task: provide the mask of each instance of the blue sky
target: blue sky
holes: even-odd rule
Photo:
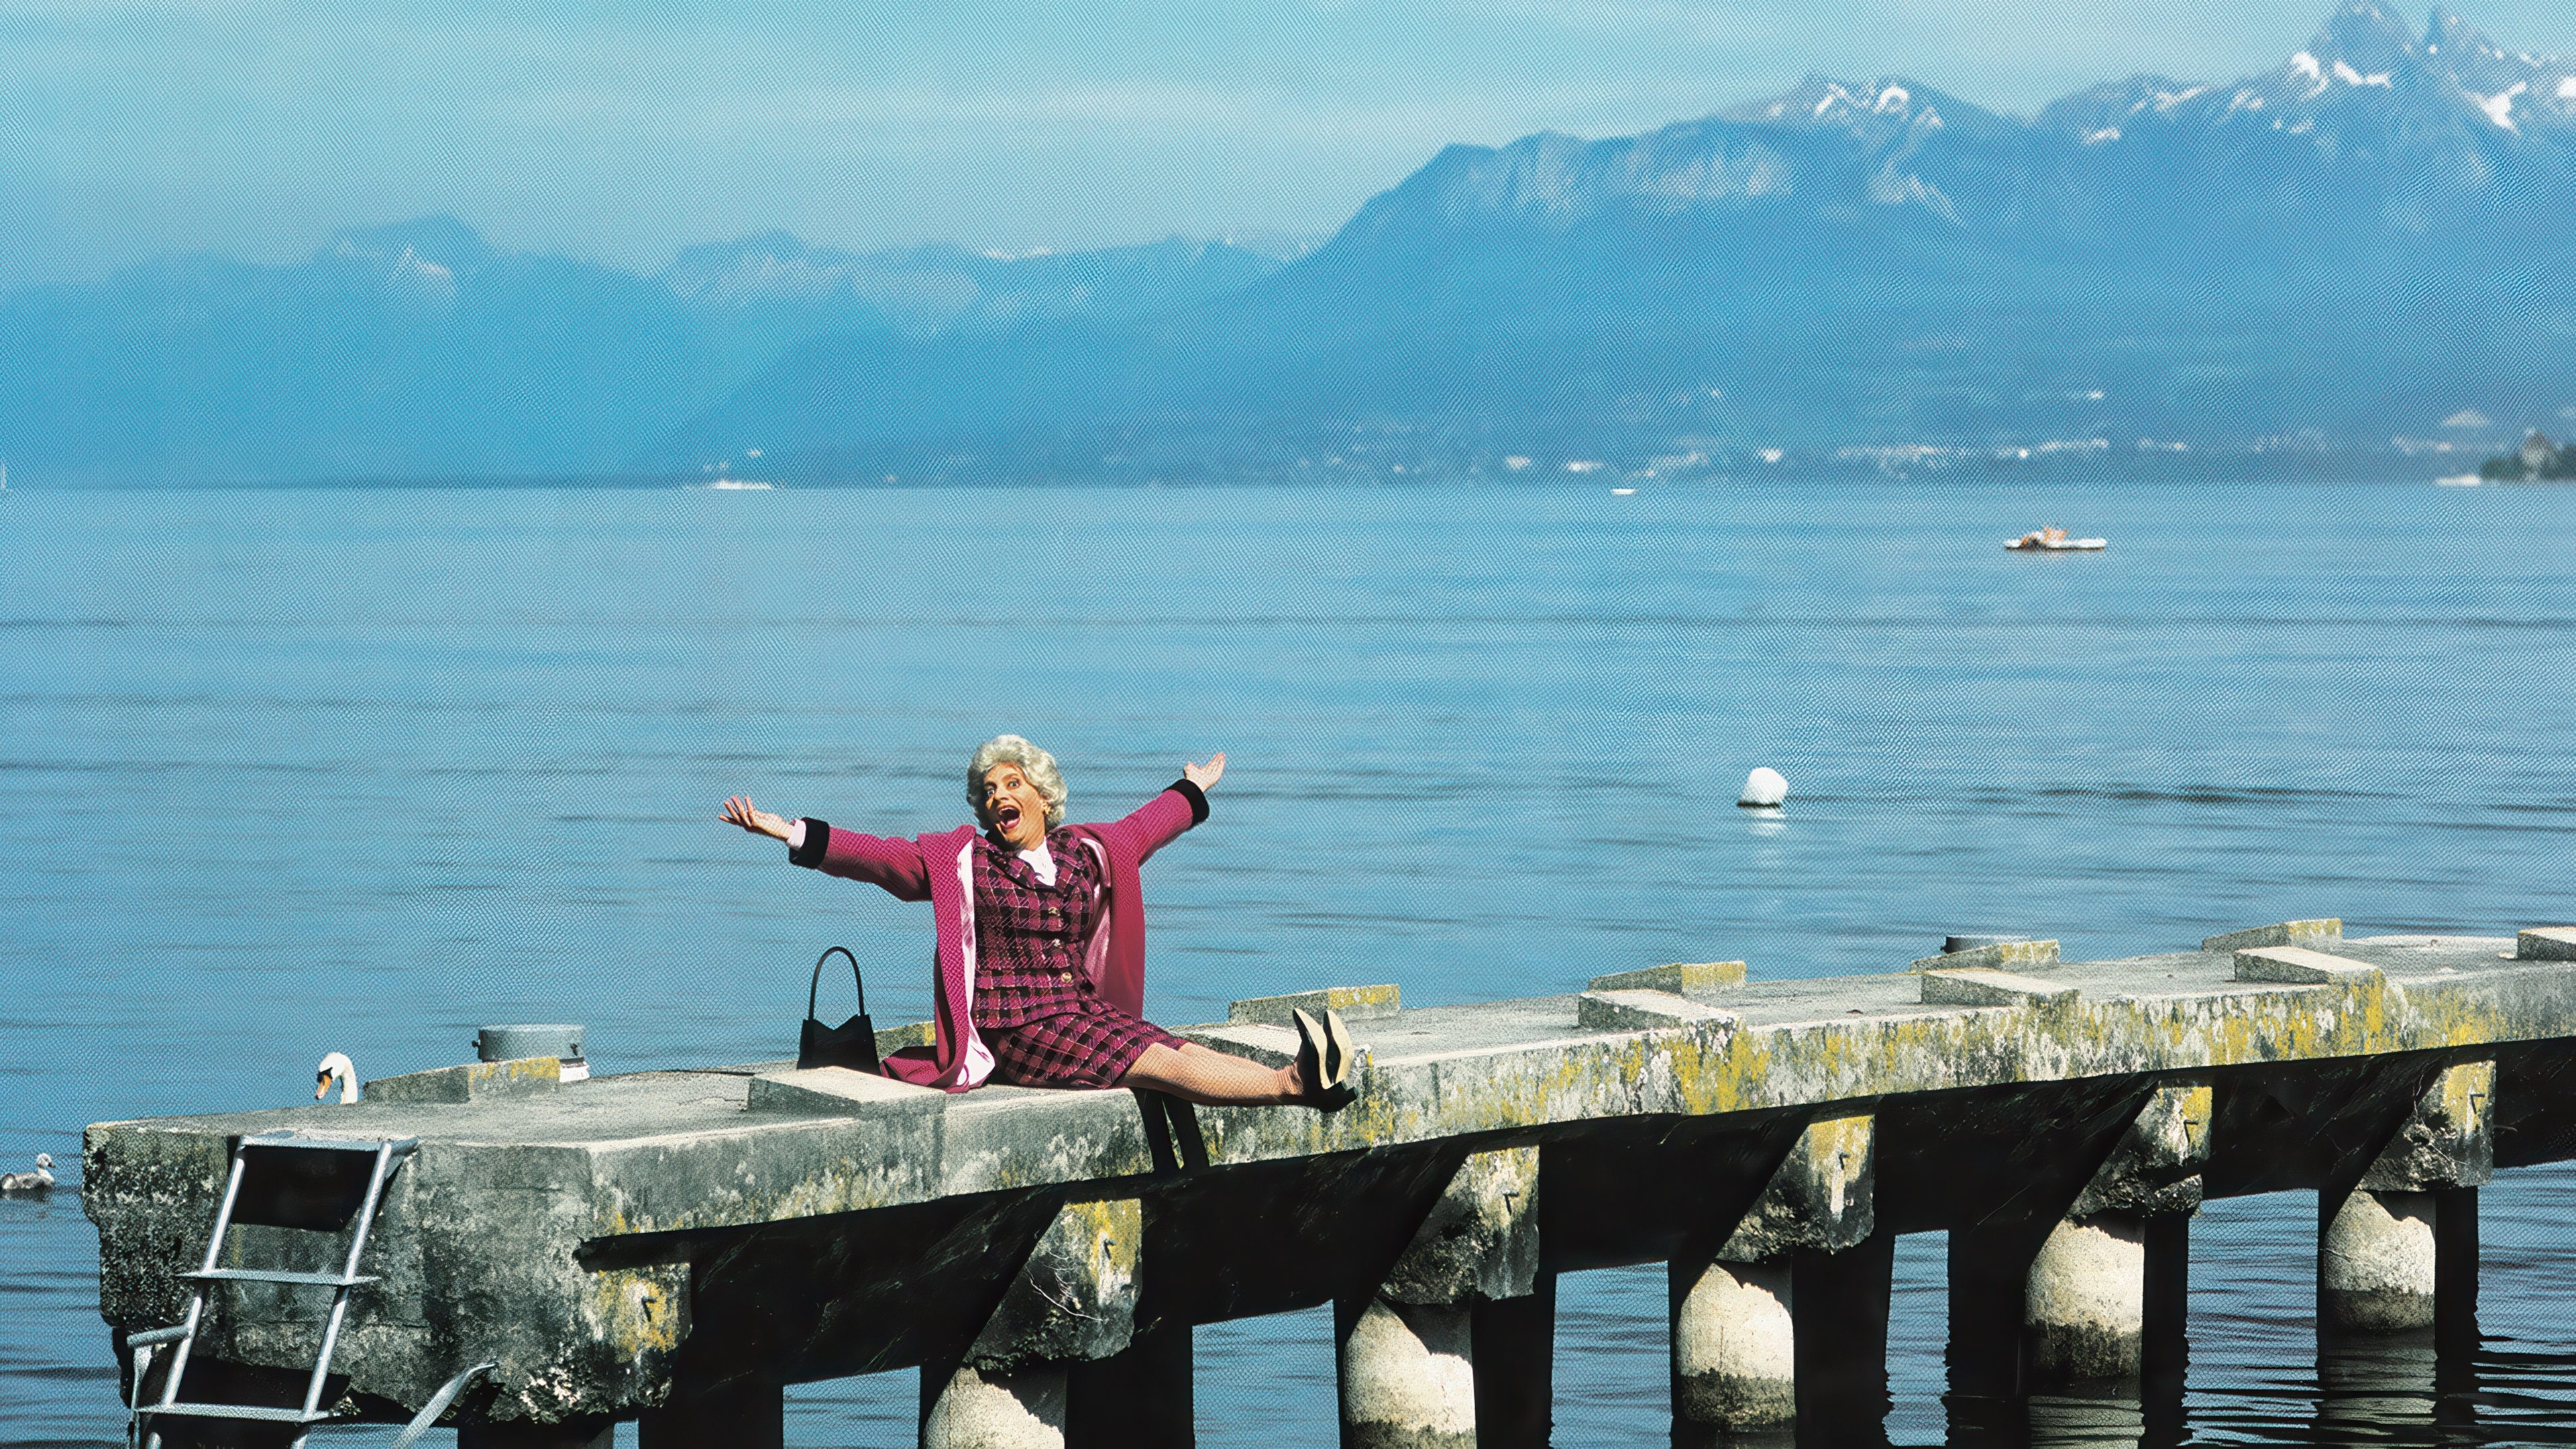
[[[267,261],[307,255],[336,229],[449,211],[509,248],[561,252],[643,270],[661,266],[678,246],[779,226],[851,249],[947,239],[988,248],[1079,247],[1189,233],[1325,233],[1448,141],[1496,143],[1548,127],[1590,136],[1631,132],[1785,87],[1810,70],[1859,77],[1898,72],[1999,109],[2026,111],[2076,86],[2141,70],[2220,79],[2276,64],[2310,35],[2329,7],[2320,0],[2169,0],[2164,5],[1879,0],[1818,6],[1778,0],[1471,0],[1403,6],[1283,0],[1244,4],[908,4],[874,11],[776,3],[292,6],[249,0],[0,0],[0,287],[88,277],[151,255],[198,250]],[[2543,53],[2576,48],[2576,23],[2561,0],[2499,0],[2464,13],[2507,47]]]

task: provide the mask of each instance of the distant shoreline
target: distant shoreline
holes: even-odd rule
[[[1571,470],[1558,460],[1526,467],[1406,465],[1401,473],[1350,465],[1308,467],[1210,464],[1085,470],[958,464],[942,469],[888,475],[875,469],[824,470],[788,465],[763,469],[764,488],[714,488],[715,478],[701,473],[618,472],[511,475],[411,475],[187,481],[53,480],[14,471],[10,493],[346,490],[599,491],[702,491],[726,493],[948,489],[1308,487],[1399,491],[1465,487],[1605,492],[1612,487],[1647,491],[1908,482],[1926,486],[2016,482],[2093,486],[2265,481],[2326,484],[2432,484],[2471,472],[2460,456],[2322,450],[2296,453],[2104,453],[2019,460],[1955,454],[1893,462],[1874,457],[1786,456],[1779,462],[1708,464],[1677,471],[1599,463]],[[2484,479],[2486,485],[2547,486],[2546,481]]]

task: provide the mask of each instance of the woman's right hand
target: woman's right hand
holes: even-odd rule
[[[789,820],[776,814],[758,810],[748,797],[737,796],[726,799],[721,816],[728,822],[748,831],[786,841],[789,835]]]

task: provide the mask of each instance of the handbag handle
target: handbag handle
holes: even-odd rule
[[[808,1019],[814,1019],[820,975],[823,965],[836,952],[850,961],[858,997],[858,1014],[864,1017],[867,1013],[864,998],[864,983],[855,957],[845,946],[830,947],[818,957],[809,985]]]

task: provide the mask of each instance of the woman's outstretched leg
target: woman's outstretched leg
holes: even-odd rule
[[[1157,1090],[1199,1105],[1276,1105],[1304,1102],[1303,1085],[1294,1066],[1274,1069],[1191,1042],[1175,1048],[1158,1043],[1148,1047],[1116,1085],[1123,1087]]]

